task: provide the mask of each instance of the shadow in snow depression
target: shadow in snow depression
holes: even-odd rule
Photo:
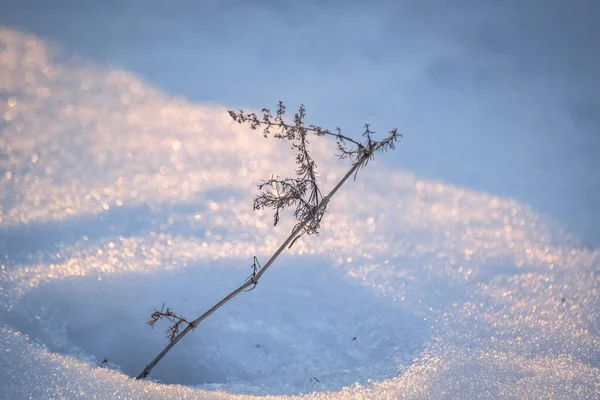
[[[219,388],[238,393],[291,394],[309,391],[336,390],[354,383],[368,384],[368,380],[381,380],[394,377],[420,353],[428,340],[428,331],[422,319],[393,302],[391,298],[378,295],[371,289],[346,276],[341,268],[335,268],[314,258],[290,259],[278,264],[264,276],[255,291],[246,293],[227,304],[181,341],[154,369],[151,377],[167,383]],[[106,359],[130,376],[137,376],[168,342],[163,331],[168,326],[159,322],[153,331],[145,323],[153,308],[160,308],[163,303],[190,318],[195,318],[241,282],[250,270],[231,266],[239,264],[237,260],[220,260],[172,272],[122,274],[101,280],[91,277],[74,277],[42,284],[25,294],[4,319],[15,328],[42,342],[52,351],[84,358],[93,355],[98,363]]]

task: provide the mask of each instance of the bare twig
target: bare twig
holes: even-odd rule
[[[271,115],[269,109],[264,109],[261,119],[254,113],[246,114],[242,111],[229,113],[234,120],[240,123],[249,123],[252,129],[263,128],[263,135],[268,136],[273,129],[277,130],[273,135],[277,138],[293,141],[292,147],[297,151],[296,162],[296,178],[281,179],[273,177],[259,185],[260,192],[254,203],[254,209],[274,208],[274,224],[279,223],[281,211],[288,207],[296,205],[294,215],[298,221],[289,235],[262,268],[255,256],[252,266],[253,272],[242,284],[197,318],[190,322],[168,308],[154,311],[148,323],[151,327],[160,319],[166,319],[172,322],[172,326],[167,330],[170,342],[140,374],[136,379],[142,379],[148,376],[154,367],[170,350],[178,342],[188,333],[194,329],[205,319],[240,293],[254,289],[262,276],[286,248],[291,246],[304,234],[318,234],[321,222],[329,202],[336,193],[351,176],[355,177],[359,169],[365,166],[378,153],[394,149],[394,144],[401,136],[394,128],[383,141],[376,141],[371,138],[373,133],[366,124],[363,136],[367,139],[362,143],[341,134],[339,127],[334,132],[312,125],[304,126],[305,110],[303,104],[295,115],[293,125],[284,122],[285,106],[279,101],[276,116]],[[316,164],[309,154],[307,132],[312,132],[318,136],[332,136],[336,138],[340,159],[351,159],[352,165],[345,175],[324,198],[321,193],[317,181]],[[179,329],[185,324],[185,328],[179,333]]]

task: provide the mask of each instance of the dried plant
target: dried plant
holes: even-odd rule
[[[290,247],[304,234],[310,235],[319,233],[320,225],[330,200],[344,183],[352,176],[356,177],[359,169],[365,167],[376,154],[393,150],[397,141],[403,136],[393,128],[386,137],[379,141],[373,139],[374,132],[370,130],[370,125],[366,124],[362,135],[364,140],[358,141],[342,134],[339,127],[331,131],[315,125],[305,125],[304,120],[306,113],[303,104],[294,116],[293,125],[284,121],[286,110],[285,105],[280,101],[274,116],[269,109],[263,109],[261,114],[229,111],[229,115],[238,123],[248,123],[253,130],[261,128],[265,137],[272,136],[279,139],[290,141],[296,153],[296,178],[281,178],[274,176],[258,185],[259,193],[254,202],[254,210],[274,209],[274,226],[280,221],[281,213],[287,208],[294,208],[294,215],[297,222],[290,234],[262,268],[255,256],[252,266],[252,273],[241,285],[196,319],[189,321],[169,308],[153,311],[148,324],[153,327],[157,321],[165,319],[171,322],[167,332],[170,342],[154,360],[144,368],[137,379],[146,378],[155,366],[174,345],[206,318],[238,294],[255,288],[260,278],[285,249]],[[317,165],[310,155],[308,148],[308,133],[318,136],[329,136],[334,138],[337,144],[338,158],[351,160],[351,167],[345,175],[327,195],[323,196],[318,184]]]

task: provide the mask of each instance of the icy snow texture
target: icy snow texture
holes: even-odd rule
[[[105,70],[69,59],[37,38],[2,28],[0,32],[0,114],[3,120],[0,142],[0,252],[3,256],[0,279],[0,398],[247,398],[253,395],[287,396],[313,392],[310,398],[597,398],[600,394],[600,311],[598,251],[587,248],[522,203],[437,182],[423,181],[407,172],[385,169],[375,162],[333,200],[320,237],[303,239],[267,273],[256,290],[233,301],[180,343],[151,376],[170,385],[132,380],[165,344],[161,327],[151,331],[144,323],[151,310],[163,303],[188,316],[196,316],[247,276],[253,255],[264,261],[288,233],[290,220],[273,229],[269,215],[251,211],[256,182],[272,174],[293,168],[288,146],[232,123],[223,107],[207,107],[169,98],[126,72]],[[326,186],[330,188],[348,166],[329,158],[332,146],[316,139],[312,146]],[[106,356],[109,368],[97,367]]]

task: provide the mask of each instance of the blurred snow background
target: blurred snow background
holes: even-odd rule
[[[593,2],[398,2],[350,3],[182,2],[175,6],[157,2],[24,2],[2,5],[0,36],[0,336],[0,398],[235,398],[256,395],[286,396],[313,392],[316,398],[592,398],[600,396],[599,214],[600,210],[598,114],[598,6]],[[270,215],[251,211],[256,184],[274,172],[283,174],[293,167],[288,147],[230,122],[226,108],[274,106],[280,98],[293,109],[302,101],[308,107],[308,121],[356,132],[368,121],[379,133],[396,126],[406,135],[399,148],[368,167],[333,200],[321,237],[302,240],[265,276],[257,290],[233,301],[180,343],[156,368],[153,377],[169,385],[132,380],[166,343],[163,333],[144,324],[151,310],[165,303],[188,316],[195,317],[248,276],[253,255],[265,260],[288,233],[289,223],[273,229]],[[331,143],[315,140],[312,145],[327,189],[343,174],[346,166],[330,157]],[[97,366],[108,357],[110,369]]]

